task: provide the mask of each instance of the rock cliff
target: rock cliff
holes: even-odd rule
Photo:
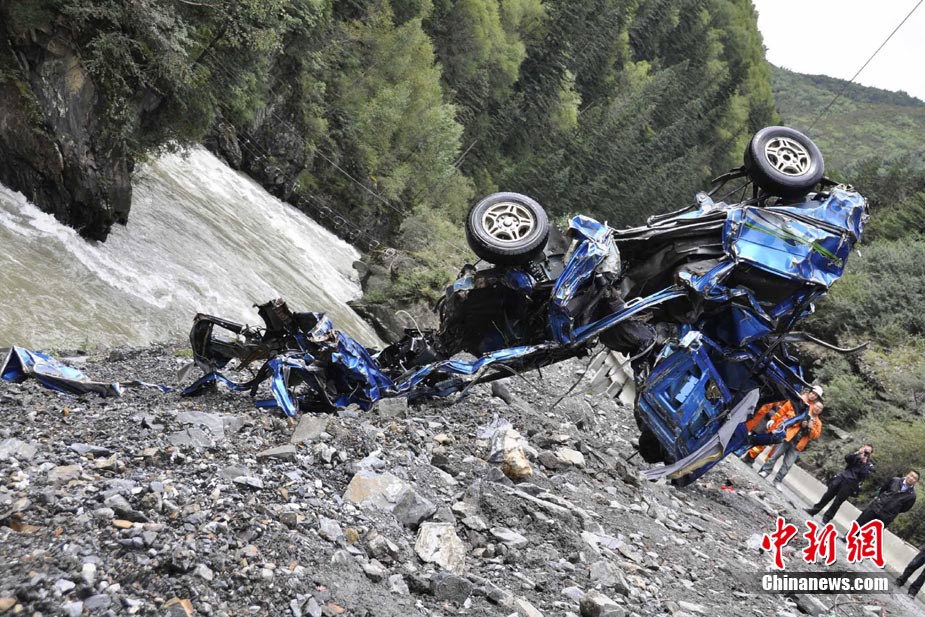
[[[91,79],[61,23],[54,23],[42,29],[32,29],[27,32],[13,32],[9,24],[5,25],[6,43],[0,54],[0,182],[22,193],[40,208],[75,229],[88,239],[105,240],[113,223],[126,223],[131,201],[131,174],[133,163],[121,143],[107,132],[105,101]]]

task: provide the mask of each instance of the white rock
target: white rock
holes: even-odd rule
[[[465,570],[465,558],[466,548],[457,535],[452,524],[446,523],[425,522],[420,526],[415,546],[415,552],[423,561],[437,564],[448,570],[458,574]]]

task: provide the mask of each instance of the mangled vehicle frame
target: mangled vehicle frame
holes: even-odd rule
[[[649,477],[667,476],[682,485],[700,476],[725,455],[749,443],[780,441],[782,432],[750,437],[743,422],[760,401],[788,398],[804,409],[798,394],[807,384],[787,343],[807,338],[795,329],[813,310],[813,305],[843,273],[847,257],[862,235],[868,217],[866,200],[849,187],[837,185],[823,177],[823,158],[812,140],[785,126],[759,130],[747,146],[744,166],[722,176],[688,208],[650,218],[646,226],[618,231],[583,215],[573,217],[564,238],[549,226],[545,212],[533,199],[514,193],[496,193],[477,203],[467,215],[466,236],[480,263],[465,265],[438,305],[441,325],[437,331],[406,330],[406,337],[378,352],[365,348],[317,313],[293,313],[279,300],[258,307],[266,328],[250,328],[205,315],[197,315],[190,335],[196,362],[206,374],[185,391],[192,395],[215,381],[256,394],[258,385],[269,379],[273,398],[257,404],[281,408],[289,416],[300,410],[358,405],[367,409],[381,398],[441,396],[465,392],[473,385],[589,353],[598,343],[631,356],[637,386],[636,419],[641,430],[640,449],[646,460],[666,462]],[[733,203],[713,199],[722,186],[741,177],[751,189],[749,198]],[[258,359],[264,362],[251,380],[235,382],[219,372],[234,360],[240,368]]]
[[[820,151],[804,134],[781,126],[760,130],[747,145],[744,166],[720,177],[687,208],[650,218],[645,226],[620,231],[581,215],[572,218],[565,236],[550,227],[545,211],[529,196],[500,192],[478,202],[467,215],[466,236],[480,262],[465,265],[438,305],[441,326],[435,331],[407,330],[403,339],[376,352],[336,329],[323,313],[293,312],[279,299],[257,307],[265,328],[248,327],[208,315],[196,315],[190,337],[195,363],[205,374],[183,392],[193,396],[218,383],[257,395],[261,384],[268,383],[272,397],[256,401],[262,407],[279,407],[286,415],[356,405],[366,410],[382,398],[464,395],[471,386],[589,353],[600,344],[630,356],[636,383],[635,417],[641,431],[639,450],[648,461],[666,463],[650,472],[650,478],[667,477],[679,485],[693,481],[726,455],[748,444],[780,442],[785,428],[765,435],[749,435],[744,422],[760,402],[788,398],[805,413],[799,391],[808,385],[787,344],[807,337],[795,329],[843,272],[850,251],[861,238],[868,217],[866,200],[852,189],[825,179]],[[745,183],[730,194],[751,195],[732,204],[715,197],[721,187],[740,178]],[[231,369],[238,372],[258,362],[260,366],[244,380],[229,377]]]

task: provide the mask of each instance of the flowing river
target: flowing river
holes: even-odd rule
[[[139,168],[134,177],[133,204],[127,226],[115,226],[106,243],[89,243],[7,187],[0,185],[0,347],[14,344],[39,349],[145,344],[185,338],[196,312],[208,313],[243,323],[263,325],[251,305],[283,296],[294,311],[326,311],[337,326],[369,346],[377,342],[374,332],[345,303],[362,295],[351,264],[360,256],[356,250],[295,209],[272,196],[251,179],[232,170],[204,149],[196,148],[183,155],[169,154]]]

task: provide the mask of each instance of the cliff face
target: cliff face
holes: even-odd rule
[[[33,30],[27,34],[7,33],[7,41],[0,58],[0,182],[22,193],[40,208],[89,239],[104,240],[114,223],[126,223],[130,207],[132,161],[118,141],[107,135],[104,100],[79,59],[64,29],[54,24],[45,31]]]

